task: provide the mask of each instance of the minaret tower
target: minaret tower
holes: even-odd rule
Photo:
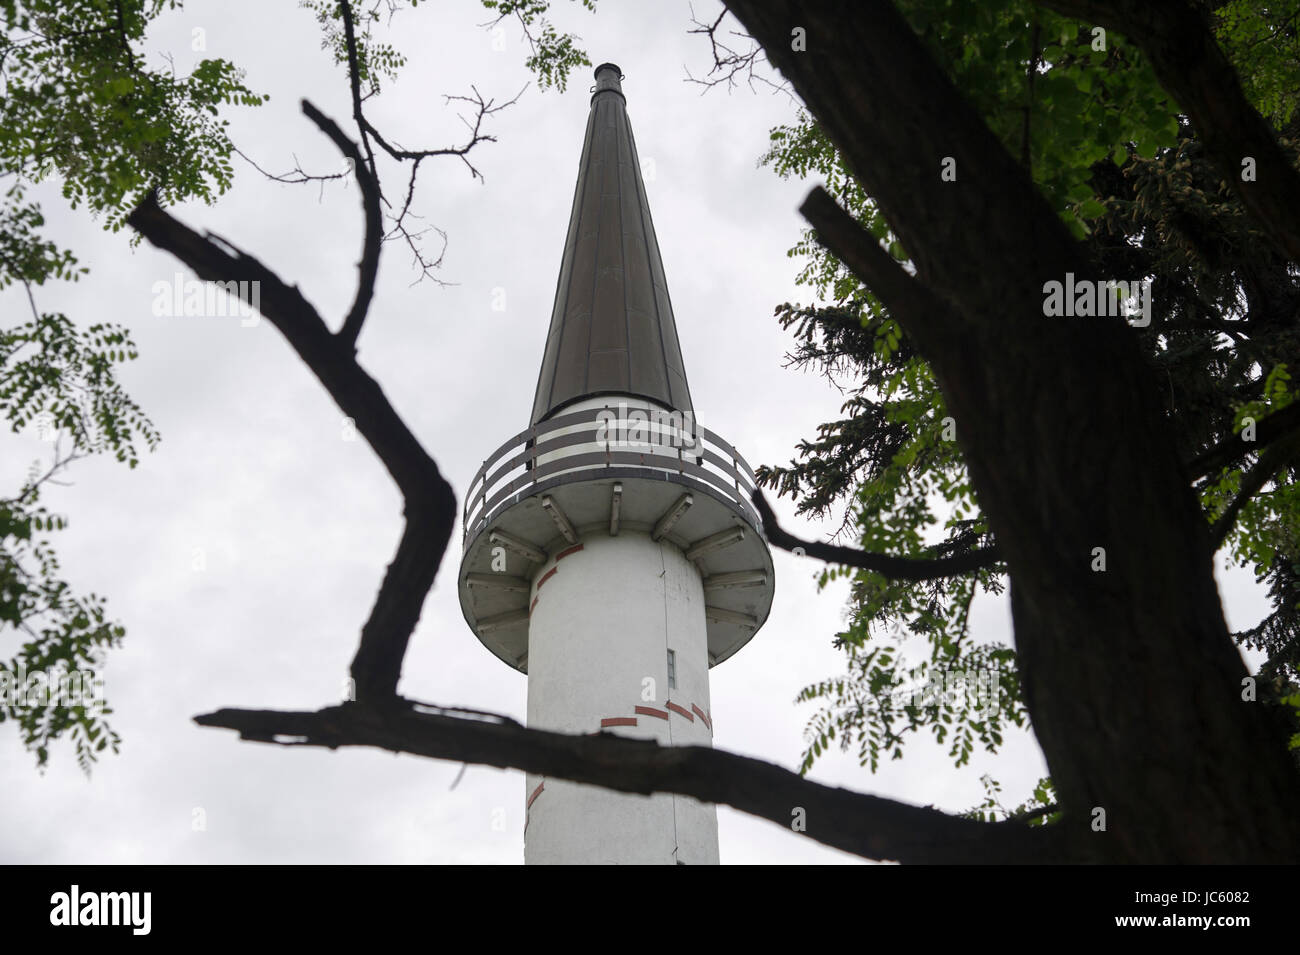
[[[739,650],[766,620],[774,592],[773,562],[752,503],[754,473],[729,443],[696,423],[662,264],[616,65],[597,66],[569,227],[530,424],[488,457],[467,491],[459,594],[464,616],[479,639],[504,662],[528,676],[527,722],[530,727],[577,734],[609,732],[676,745],[711,745],[714,732],[707,671]],[[526,783],[525,860],[531,863],[709,864],[719,862],[716,807],[674,794],[630,795],[530,774]]]

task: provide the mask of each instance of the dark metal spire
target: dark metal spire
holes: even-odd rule
[[[646,398],[676,410],[693,412],[665,276],[620,83],[622,75],[617,65],[606,63],[595,68],[596,79],[557,290],[531,421],[536,424],[574,401],[603,394],[627,394]]]

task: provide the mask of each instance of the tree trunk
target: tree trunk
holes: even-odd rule
[[[794,86],[887,218],[917,267],[917,279],[943,307],[937,314],[894,313],[931,365],[954,418],[975,489],[1011,575],[1013,617],[1028,710],[1058,790],[1071,843],[1088,859],[1133,862],[1279,862],[1300,859],[1299,781],[1278,732],[1262,705],[1241,700],[1246,671],[1225,625],[1213,576],[1211,539],[1131,331],[1117,318],[1045,318],[1043,284],[1049,280],[1127,278],[1098,275],[1032,183],[943,74],[891,3],[873,0],[848,5],[832,0],[728,0],[728,4]],[[944,157],[956,159],[957,181],[939,179]],[[794,29],[806,29],[806,53],[791,49]],[[1104,548],[1105,570],[1095,570],[1096,548]]]

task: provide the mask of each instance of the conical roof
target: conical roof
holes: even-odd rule
[[[579,399],[606,394],[624,394],[646,398],[674,410],[693,412],[666,281],[620,81],[623,75],[617,65],[605,63],[595,69],[596,78],[552,316],[531,419],[534,425]]]

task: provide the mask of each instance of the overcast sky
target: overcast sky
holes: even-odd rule
[[[341,412],[268,322],[245,328],[238,318],[155,317],[152,286],[187,271],[169,256],[109,232],[47,188],[40,191],[52,237],[75,250],[92,274],[76,285],[38,289],[38,304],[84,324],[113,320],[130,328],[142,353],[121,377],[164,435],[134,472],[109,460],[76,462],[69,487],[50,488],[43,503],[72,522],[55,540],[65,576],[77,590],[105,595],[129,636],[109,657],[105,685],[124,747],[85,778],[67,745],[56,746],[43,776],[9,724],[0,725],[0,863],[522,862],[524,774],[471,766],[453,791],[460,765],[357,749],[333,752],[241,742],[229,731],[196,728],[191,717],[220,707],[313,708],[339,701],[359,632],[401,531],[400,498],[375,456],[343,426]],[[840,396],[820,378],[781,367],[792,341],[771,316],[777,303],[809,300],[786,253],[802,228],[796,207],[812,183],[785,182],[756,165],[772,126],[793,118],[793,102],[768,90],[702,91],[683,80],[709,66],[708,40],[691,35],[687,2],[601,2],[595,15],[560,2],[555,23],[580,35],[592,63],[617,62],[642,163],[654,169],[646,183],[698,421],[733,442],[754,466],[788,462],[797,442],[837,415]],[[475,148],[480,183],[455,159],[426,163],[415,209],[449,236],[442,278],[453,285],[419,284],[403,249],[387,245],[359,355],[461,497],[481,460],[528,422],[558,272],[589,103],[590,69],[583,68],[565,93],[529,89],[490,124],[499,141]],[[346,79],[322,49],[313,15],[291,3],[190,2],[156,22],[149,49],[171,51],[181,72],[203,55],[230,58],[247,70],[247,85],[272,97],[264,107],[230,112],[234,141],[266,169],[338,170],[339,156],[298,110],[303,96],[347,126]],[[776,552],[776,597],[768,622],[746,649],[711,672],[716,746],[796,768],[811,707],[793,702],[804,685],[843,672],[843,656],[829,645],[844,616],[844,587],[815,590],[817,563]],[[356,186],[272,184],[236,158],[237,185],[214,207],[182,206],[177,215],[257,255],[337,324],[352,299],[362,226]],[[476,85],[485,97],[508,99],[529,81],[521,32],[507,24],[505,51],[495,51],[480,3],[458,0],[401,12],[390,36],[410,62],[368,111],[385,136],[415,148],[460,143],[464,129],[441,97]],[[464,623],[456,596],[457,532],[406,656],[401,693],[423,701],[525,715],[526,679],[487,652]],[[980,775],[993,771],[1012,806],[1047,772],[1032,736],[1011,734],[1001,757],[954,770],[944,748],[922,737],[873,777],[851,754],[825,756],[810,775],[820,781],[959,812],[981,801]],[[724,863],[855,861],[784,828],[719,807],[721,854]],[[1265,597],[1246,573],[1219,574],[1231,626],[1250,626],[1267,612]],[[0,438],[0,481],[14,489],[47,445],[6,435]],[[975,604],[976,638],[1010,639],[1005,601],[987,596]],[[0,296],[4,324],[26,318],[26,299],[14,289]],[[791,529],[812,537],[833,530],[794,520],[788,498],[777,509]],[[720,7],[700,1],[696,16],[711,21]],[[206,54],[191,51],[195,29],[204,31]]]

